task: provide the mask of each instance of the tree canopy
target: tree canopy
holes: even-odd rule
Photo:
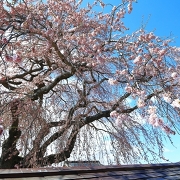
[[[180,99],[180,77],[179,73],[180,63],[180,48],[170,46],[171,40],[158,37],[152,32],[147,32],[143,28],[131,34],[126,33],[127,29],[123,22],[126,13],[131,13],[133,5],[133,0],[124,0],[117,6],[106,4],[99,0],[95,0],[93,4],[88,4],[87,7],[82,6],[82,1],[70,0],[17,0],[13,1],[1,0],[0,5],[0,107],[0,131],[2,143],[2,151],[0,161],[0,168],[31,167],[39,167],[46,166],[61,162],[72,156],[76,159],[84,158],[94,160],[106,158],[109,163],[132,163],[137,162],[141,159],[150,162],[163,158],[163,138],[167,138],[179,132]],[[107,7],[111,12],[96,11],[97,6],[103,9]],[[109,152],[114,159],[109,157]]]

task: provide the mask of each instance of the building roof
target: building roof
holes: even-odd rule
[[[124,165],[112,166],[78,167],[71,167],[73,168],[67,167],[49,168],[27,169],[1,169],[0,172],[0,179],[9,180],[14,180],[16,177],[19,180],[71,180],[69,179],[83,180],[87,179],[88,180],[118,180],[116,179],[123,180],[133,180],[137,179],[144,180],[175,180],[180,179],[180,163],[168,163],[164,164],[158,164],[136,165]]]

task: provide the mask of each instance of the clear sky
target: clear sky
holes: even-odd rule
[[[157,35],[164,38],[169,37],[175,41],[171,44],[180,47],[180,0],[138,0],[136,1],[138,2],[133,4],[133,9],[132,13],[125,16],[124,21],[125,24],[129,29],[128,33],[130,33],[137,30],[143,25],[147,31],[152,31]],[[180,161],[180,135],[176,134],[175,136],[171,136],[175,147],[172,146],[170,142],[165,142],[165,152],[164,154],[167,160],[168,158],[170,162],[175,162]],[[119,0],[104,0],[105,3],[110,3],[114,5],[116,5],[122,1]],[[85,0],[84,4],[88,2],[94,2],[90,0]]]
[[[146,25],[146,29],[149,31],[153,31],[155,30],[156,35],[158,35],[162,37],[166,37],[170,36],[175,38],[175,40],[174,45],[179,46],[180,46],[180,36],[179,38],[180,32],[180,24],[179,20],[180,16],[180,1],[178,0],[138,0],[138,3],[134,3],[133,9],[132,13],[125,18],[126,25],[130,28],[131,31],[138,29],[142,24]]]

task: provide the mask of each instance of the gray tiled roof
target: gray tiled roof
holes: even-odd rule
[[[16,180],[70,180],[74,179],[79,180],[77,179],[86,180],[84,179],[91,180],[118,180],[116,179],[125,180],[133,180],[137,179],[144,180],[148,179],[149,180],[180,180],[180,163],[168,163],[164,164],[160,164],[138,165],[130,165],[108,166],[102,166],[88,167],[58,168],[49,168],[27,169],[1,169],[0,172],[0,180],[3,179],[14,180],[16,177]]]

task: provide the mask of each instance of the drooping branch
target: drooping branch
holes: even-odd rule
[[[112,111],[120,105],[118,104],[130,95],[131,94],[127,93],[120,98],[118,103],[112,107],[112,109],[107,110],[98,112],[98,113],[92,116],[88,116],[83,119],[80,118],[78,121],[79,122],[73,121],[65,121],[59,122],[49,123],[49,126],[56,125],[58,125],[60,122],[60,125],[62,125],[64,124],[65,126],[57,132],[51,135],[43,144],[40,148],[39,151],[42,157],[46,151],[47,146],[51,144],[51,143],[57,139],[68,129],[73,125],[76,125],[74,124],[78,123],[79,130],[80,129],[85,125],[94,122],[96,120],[98,120],[105,117],[110,117],[110,115],[111,111]],[[121,112],[123,113],[127,113],[136,109],[138,107],[134,107],[136,108],[127,109],[127,112]],[[73,113],[75,109],[73,107]]]
[[[79,131],[79,127],[78,126],[74,126],[72,131],[67,142],[66,146],[60,153],[54,154],[49,155],[44,157],[41,163],[44,166],[48,164],[51,164],[55,162],[61,162],[65,160],[70,157],[70,155],[74,147],[76,140],[77,135]]]
[[[51,143],[57,139],[62,135],[64,135],[62,134],[68,130],[66,129],[69,129],[71,125],[67,126],[69,127],[66,126],[61,129],[57,132],[56,132],[50,136],[51,137],[47,139],[40,148],[39,151],[40,151],[42,156],[45,154],[47,146],[51,144]]]

